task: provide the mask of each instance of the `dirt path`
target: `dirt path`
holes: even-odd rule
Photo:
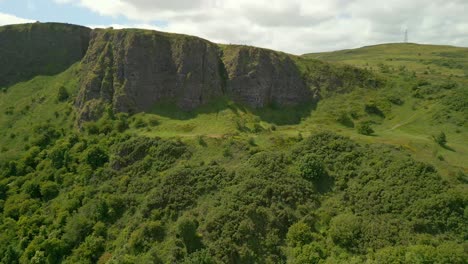
[[[416,113],[415,113],[409,117],[406,121],[399,123],[395,125],[389,129],[384,132],[386,132],[394,130],[397,128],[398,128],[411,122],[413,118],[419,114],[417,111]]]

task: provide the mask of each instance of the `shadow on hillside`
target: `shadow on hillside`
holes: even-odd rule
[[[172,119],[179,120],[188,120],[193,119],[202,114],[208,114],[217,113],[230,108],[236,115],[240,109],[238,107],[229,102],[225,98],[221,98],[215,101],[201,106],[193,110],[183,110],[173,102],[169,103],[156,104],[148,113],[156,114],[165,117]]]
[[[445,145],[442,146],[442,147],[447,150],[454,152],[455,152],[457,151],[453,148],[449,146]]]
[[[317,191],[322,194],[329,192],[333,189],[334,185],[334,178],[328,175],[322,177],[317,181],[316,185]]]
[[[317,102],[311,101],[310,102],[299,104],[301,105],[287,107],[271,106],[259,109],[252,110],[251,112],[258,117],[263,121],[277,125],[290,125],[299,124],[302,120],[310,115],[312,111],[316,109]]]
[[[301,120],[309,116],[316,107],[316,102],[308,102],[300,105],[287,107],[271,106],[259,109],[255,109],[231,102],[227,99],[223,98],[216,101],[199,107],[191,111],[185,111],[181,109],[174,103],[168,103],[155,105],[149,113],[155,114],[177,120],[189,120],[195,118],[199,115],[217,113],[229,109],[236,115],[243,113],[250,113],[260,118],[260,120],[277,125],[290,125],[299,124]]]
[[[53,76],[63,72],[79,61],[85,56],[89,43],[91,29],[86,27],[57,23],[31,23],[29,24],[10,25],[2,27],[0,34],[0,71],[0,87],[5,87],[30,80],[37,76]]]

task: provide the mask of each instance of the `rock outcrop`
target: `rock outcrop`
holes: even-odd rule
[[[228,75],[227,92],[234,100],[248,105],[255,108],[264,107],[270,105],[294,105],[305,101],[310,98],[310,92],[307,88],[296,65],[289,55],[282,53],[259,48],[244,46],[226,46],[224,49],[223,59]]]
[[[87,113],[87,104],[97,100],[112,104],[115,111],[122,112],[129,112],[148,111],[158,103],[165,102],[173,102],[183,109],[190,110],[213,99],[223,95],[223,83],[221,69],[221,62],[217,45],[207,41],[194,37],[141,30],[120,30],[100,29],[92,32],[91,37],[90,47],[82,62],[83,73],[80,92],[77,103],[80,108],[86,111],[82,113],[84,119],[93,119]]]
[[[380,80],[370,73],[350,66],[336,67],[324,62],[303,59],[279,52],[249,46],[229,45],[219,45],[197,37],[146,30],[134,29],[115,30],[111,29],[90,29],[85,27],[58,23],[32,23],[0,27],[0,88],[41,75],[51,75],[60,73],[75,63],[80,62],[79,91],[75,103],[79,113],[79,122],[98,119],[109,105],[115,112],[125,112],[132,113],[150,110],[160,104],[175,104],[182,109],[190,110],[222,97],[253,108],[260,108],[270,106],[292,106],[325,96],[329,93],[345,92],[356,86],[363,87],[380,87]]]
[[[34,23],[30,24],[11,25],[0,27],[0,87],[10,85],[21,81],[25,81],[38,75],[52,75],[57,74],[65,70],[75,63],[80,61],[87,51],[91,29],[85,27],[66,24],[52,23]]]
[[[292,105],[308,100],[308,90],[297,68],[289,55],[268,50],[242,46],[219,46],[208,41],[195,37],[144,30],[129,29],[125,30],[97,29],[92,32],[89,49],[82,61],[81,89],[77,101],[81,120],[89,120],[97,118],[96,109],[100,103],[111,104],[115,112],[131,112],[148,111],[159,103],[174,103],[184,110],[190,110],[223,96],[227,96],[240,103],[256,108],[272,104],[285,105]]]

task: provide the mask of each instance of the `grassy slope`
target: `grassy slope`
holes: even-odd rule
[[[0,136],[6,140],[2,140],[0,144],[1,149],[0,154],[0,159],[14,159],[19,157],[21,153],[30,143],[34,135],[33,128],[37,125],[41,125],[45,124],[59,129],[70,130],[73,126],[73,107],[71,102],[58,102],[57,95],[59,87],[65,87],[68,92],[71,96],[77,92],[78,84],[76,72],[79,65],[75,64],[63,73],[53,76],[38,76],[28,81],[19,83],[9,87],[7,91],[0,93]]]
[[[388,44],[365,47],[360,49],[323,53],[306,54],[302,57],[324,60],[329,62],[349,64],[383,73],[392,79],[395,87],[391,87],[390,91],[382,91],[375,93],[364,92],[360,94],[357,92],[321,102],[325,109],[335,109],[355,95],[357,100],[360,96],[366,100],[374,100],[380,96],[393,92],[402,97],[406,102],[401,106],[392,106],[390,115],[376,127],[376,137],[364,137],[356,135],[351,130],[343,130],[344,133],[362,140],[372,142],[379,142],[400,145],[411,151],[416,158],[435,164],[445,175],[452,174],[455,168],[461,168],[466,172],[468,168],[468,132],[466,123],[456,125],[449,119],[437,122],[433,116],[447,111],[443,100],[425,100],[411,97],[411,86],[400,77],[402,71],[413,74],[418,78],[434,83],[450,80],[459,83],[458,89],[466,94],[468,87],[467,71],[468,67],[468,49],[449,46],[422,45],[407,43],[409,44]],[[432,141],[432,135],[444,130],[448,138],[448,145],[452,150],[438,146]],[[445,96],[446,100],[454,99],[458,96],[450,91],[442,91],[441,97]],[[452,117],[464,119],[466,114],[466,108],[464,112],[448,112]],[[443,157],[443,162],[438,158]]]
[[[349,63],[368,68],[372,67],[390,81],[384,89],[376,90],[357,88],[349,93],[329,96],[321,100],[315,109],[305,106],[288,109],[265,109],[258,111],[247,109],[226,100],[202,107],[191,113],[182,112],[170,106],[158,106],[150,113],[141,113],[131,117],[129,133],[167,138],[181,138],[189,146],[193,158],[186,161],[195,167],[199,164],[218,160],[226,169],[234,171],[242,166],[257,149],[290,150],[294,144],[290,137],[305,136],[320,131],[331,130],[364,143],[385,143],[401,146],[411,152],[415,158],[434,164],[443,175],[450,179],[454,179],[454,173],[461,169],[467,171],[466,161],[468,157],[467,145],[468,135],[467,123],[458,126],[456,121],[464,118],[460,112],[453,112],[450,119],[434,118],[434,114],[445,111],[444,98],[452,98],[455,90],[441,90],[432,95],[437,99],[420,98],[414,97],[413,85],[418,80],[412,77],[413,66],[409,66],[403,59],[399,62],[409,68],[401,72],[397,64],[393,65],[395,69],[381,73],[379,63],[388,63],[384,58],[375,60],[372,53],[366,54],[365,48],[354,53],[362,52],[361,59],[354,63],[347,60],[347,55],[336,55],[335,61]],[[0,140],[0,159],[16,159],[31,142],[34,136],[33,127],[38,124],[45,124],[68,131],[74,126],[72,101],[57,103],[56,96],[59,86],[65,86],[71,95],[75,93],[78,85],[77,71],[80,65],[75,65],[67,71],[55,76],[39,76],[29,81],[10,86],[5,93],[0,93],[0,135],[8,140]],[[117,240],[109,239],[109,243],[117,248],[127,243],[132,230],[127,224],[136,218],[132,213],[121,218],[117,224],[109,226],[109,235]],[[376,132],[372,137],[357,134],[356,129],[339,124],[335,119],[343,112],[357,114],[353,122],[371,121]],[[203,214],[214,212],[216,200],[210,194],[198,201],[202,206],[192,211]],[[434,82],[448,79],[449,74],[442,67],[438,72],[425,74],[421,72],[416,75]],[[445,131],[448,139],[448,146],[455,151],[445,149],[435,144],[430,136],[441,130]],[[385,118],[366,114],[363,106],[374,102],[385,114]],[[466,90],[466,78],[460,75],[454,78],[460,83],[457,89]],[[171,240],[160,243],[162,253],[174,247]],[[69,178],[70,186],[81,192],[79,179]],[[395,95],[405,102],[401,105],[396,105],[389,102],[388,98]],[[68,201],[67,195],[73,197],[75,193],[70,194],[63,190],[56,201]],[[175,236],[175,224],[168,222],[168,237]],[[325,202],[324,209],[333,208],[335,197]],[[388,56],[395,57],[405,49],[404,45]],[[126,176],[122,176],[122,181],[111,178],[109,182],[121,184]],[[142,196],[136,205],[145,202],[149,197]],[[99,140],[106,141],[105,136],[98,135]],[[171,171],[163,173],[162,177],[168,176]],[[185,212],[185,216],[191,217],[190,212]],[[450,52],[453,48],[446,48],[445,52]],[[329,60],[325,56],[318,59]],[[26,140],[23,135],[30,135]]]
[[[468,69],[468,59],[463,56],[468,53],[468,49],[443,46],[435,46],[408,44],[388,44],[347,51],[305,55],[304,58],[315,58],[336,63],[347,63],[372,70],[390,80],[386,88],[374,90],[357,89],[350,93],[331,96],[320,101],[315,110],[306,107],[284,110],[265,109],[260,111],[253,111],[225,101],[198,109],[196,113],[186,114],[170,107],[160,107],[152,114],[140,114],[142,119],[154,118],[154,113],[160,122],[157,127],[133,130],[136,132],[151,136],[172,137],[180,136],[191,138],[203,137],[220,138],[224,136],[251,137],[264,147],[274,144],[277,137],[304,135],[319,131],[332,130],[365,143],[382,143],[401,146],[411,152],[415,158],[435,165],[441,173],[451,179],[460,170],[468,172],[468,125],[464,120],[464,112],[450,111],[445,108],[444,101],[457,96],[453,90],[442,90],[434,94],[435,99],[414,98],[413,84],[419,80],[428,80],[434,84],[451,80],[459,83],[457,91],[467,91],[468,82],[462,69],[455,68],[449,65],[460,65]],[[366,121],[370,120],[374,122],[373,128],[376,133],[372,136],[359,135],[355,129],[341,125],[336,121],[339,113],[357,112],[359,116],[354,122]],[[385,118],[368,115],[363,111],[365,104],[376,103],[385,114]],[[448,148],[439,147],[431,137],[443,130],[448,138]],[[401,105],[392,104],[387,99],[395,95],[405,102]],[[252,133],[255,124],[260,124],[265,130],[259,133]],[[447,112],[451,118],[442,119],[433,117]],[[245,125],[248,129],[239,131],[238,124]],[[271,131],[271,127],[276,127],[276,131]],[[465,123],[452,121],[461,120]]]
[[[38,75],[46,75],[51,76],[62,72],[78,61],[83,57],[89,42],[89,36],[91,29],[85,27],[67,24],[55,23],[32,23],[28,24],[9,25],[0,27],[0,63],[2,66],[0,73],[0,89],[5,86],[28,80]]]
[[[154,119],[158,119],[158,125],[139,128],[131,125],[131,132],[147,135],[167,138],[182,137],[189,141],[197,142],[200,138],[214,139],[213,155],[220,155],[221,150],[215,150],[222,139],[232,137],[248,139],[252,137],[261,148],[276,145],[283,137],[296,136],[300,133],[305,136],[312,132],[332,130],[362,142],[371,143],[384,143],[405,147],[418,159],[434,164],[442,173],[450,178],[459,170],[468,171],[468,133],[467,124],[456,125],[448,120],[434,120],[433,115],[445,111],[442,101],[414,98],[411,87],[417,78],[427,79],[432,83],[450,78],[461,84],[458,89],[465,90],[468,82],[462,70],[452,65],[468,66],[468,49],[443,46],[435,46],[408,44],[388,44],[353,50],[303,55],[307,59],[317,59],[339,63],[351,64],[378,72],[391,81],[385,88],[380,90],[356,89],[352,92],[322,99],[314,109],[302,106],[291,109],[266,109],[258,111],[244,108],[226,100],[202,107],[192,113],[182,112],[170,106],[156,106],[152,113],[141,113],[131,118],[135,121],[140,119],[148,123]],[[0,126],[4,139],[15,133],[14,139],[2,141],[0,157],[15,158],[29,141],[20,135],[31,134],[32,125],[50,122],[56,127],[65,128],[73,125],[71,118],[64,118],[72,103],[57,103],[55,96],[58,87],[64,85],[72,94],[76,89],[78,81],[75,72],[78,66],[76,65],[67,71],[54,77],[37,77],[27,82],[17,84],[9,88],[8,92],[0,95],[0,104],[2,108],[0,115]],[[355,129],[341,125],[336,120],[340,113],[357,112],[358,117],[354,122],[373,120],[374,136],[364,136],[357,133]],[[386,118],[367,115],[363,110],[366,103],[375,103],[385,112]],[[431,136],[443,130],[447,135],[449,148],[443,148],[434,143]],[[401,106],[389,103],[387,97],[397,95],[405,102]],[[438,96],[453,97],[453,90],[444,90]],[[454,112],[451,115],[463,120],[463,113]],[[13,114],[5,114],[6,109],[13,109]],[[28,114],[20,111],[29,106]],[[55,112],[59,113],[59,118],[55,118]],[[410,75],[416,72],[416,79]]]
[[[364,47],[359,49],[320,53],[312,53],[303,55],[303,57],[323,60],[333,62],[338,62],[345,63],[361,67],[377,67],[378,64],[384,63],[390,66],[397,67],[404,65],[409,69],[421,74],[428,70],[431,74],[427,77],[435,78],[439,76],[448,76],[452,74],[460,77],[464,77],[466,67],[468,64],[468,49],[460,47],[432,45],[422,45],[410,43],[398,44],[386,44]]]

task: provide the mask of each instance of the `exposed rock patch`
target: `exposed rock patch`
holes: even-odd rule
[[[310,92],[307,88],[296,65],[289,55],[282,53],[259,48],[243,46],[225,46],[223,59],[228,75],[227,92],[235,100],[255,108],[263,107],[274,104],[284,106],[297,104],[306,101],[310,99]]]
[[[82,63],[83,73],[80,93],[76,104],[82,109],[86,109],[85,105],[93,99],[112,104],[115,111],[122,112],[129,112],[148,111],[157,103],[171,101],[183,109],[190,110],[211,100],[223,94],[223,83],[219,66],[221,62],[218,48],[215,44],[198,38],[181,35],[169,34],[154,31],[134,30],[95,30],[92,34],[89,50]],[[82,117],[86,118],[88,113],[82,113]]]
[[[159,103],[174,103],[184,110],[190,110],[223,96],[227,96],[238,102],[255,108],[264,107],[272,104],[283,105],[293,105],[308,100],[309,92],[293,60],[286,54],[258,48],[241,46],[219,46],[208,41],[195,37],[144,30],[123,30],[100,29],[92,31],[90,46],[82,62],[83,71],[80,92],[76,103],[80,110],[80,120],[91,120],[97,118],[95,113],[90,111],[98,103],[111,104],[115,112],[131,112],[148,111]]]

